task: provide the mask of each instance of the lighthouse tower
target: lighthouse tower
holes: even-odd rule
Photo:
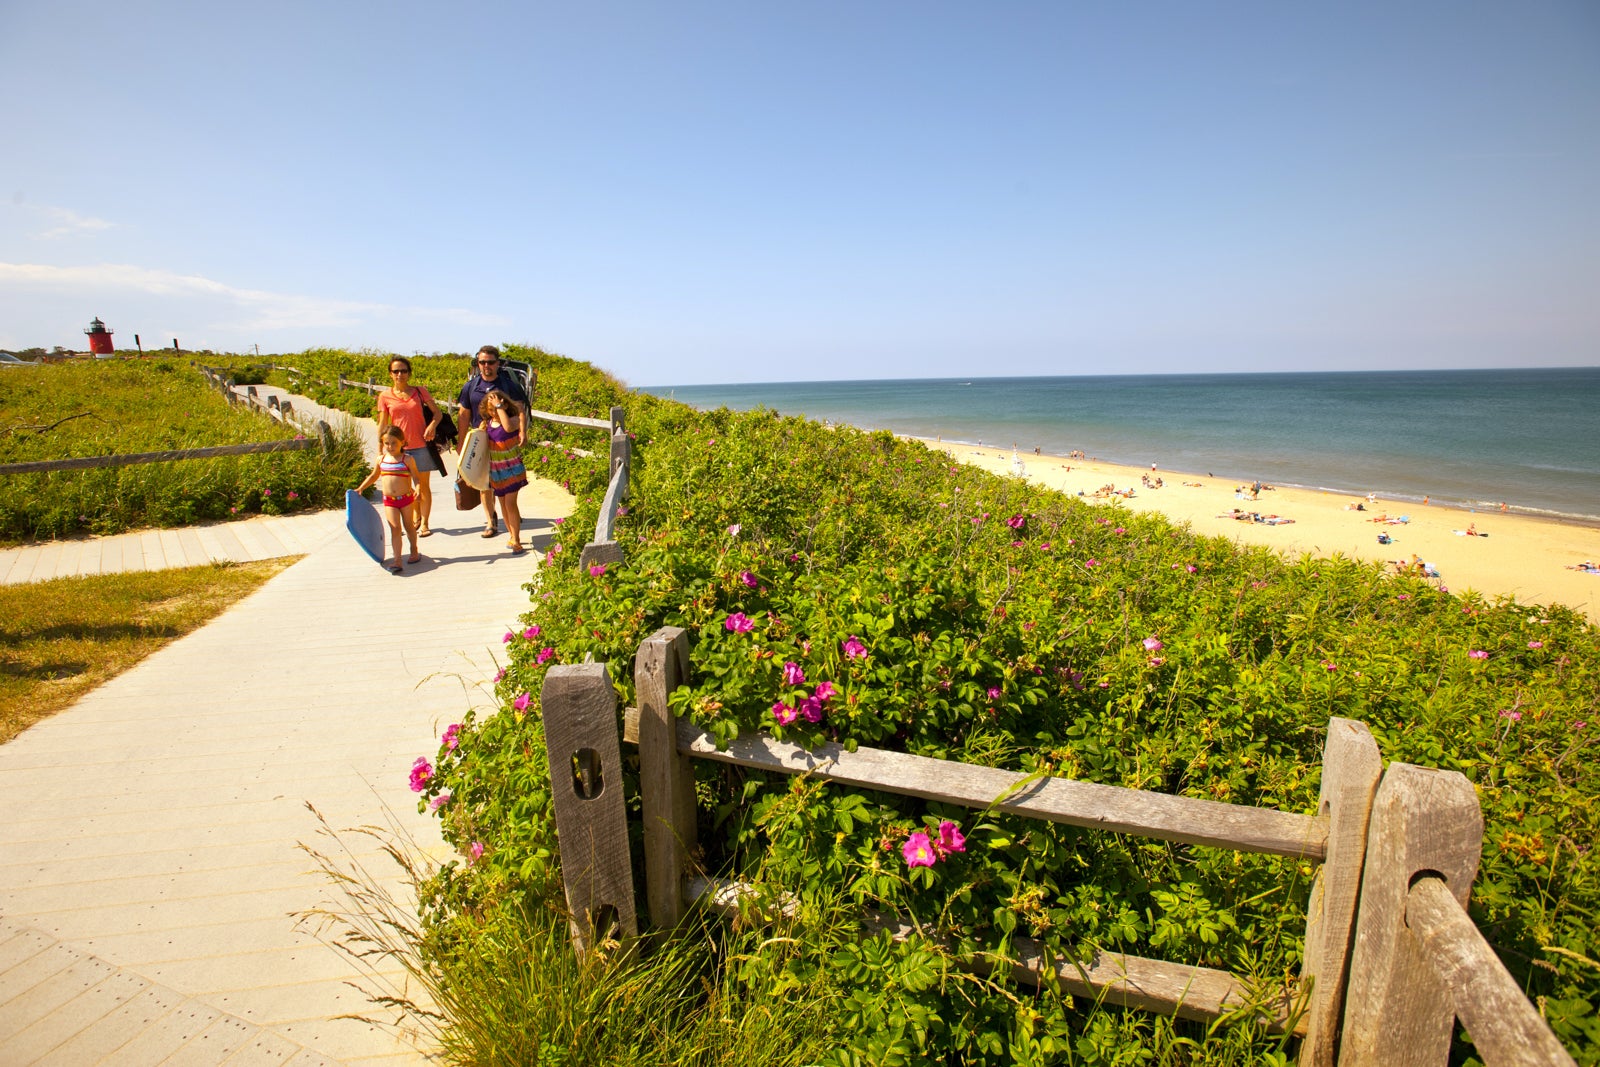
[[[113,334],[97,316],[92,321],[90,327],[83,331],[88,335],[90,352],[97,356],[109,356],[114,353]]]

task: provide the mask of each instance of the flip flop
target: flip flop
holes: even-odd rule
[[[391,574],[399,575],[403,573],[403,567],[397,564],[387,567]]]
[[[407,558],[407,562],[414,564],[420,562],[421,558],[418,553],[413,553]]]
[[[526,548],[519,543],[508,543],[508,547],[513,555],[518,555],[526,553]]]
[[[481,538],[488,539],[497,536],[497,530],[494,524],[488,524],[480,535]]]
[[[426,537],[431,535],[432,531],[427,525],[422,525],[418,532],[418,537]]]

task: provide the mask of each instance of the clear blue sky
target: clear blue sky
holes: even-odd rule
[[[0,347],[86,346],[82,329],[98,314],[125,344],[287,352],[322,345],[414,352],[475,350],[483,342],[528,342],[605,367],[633,384],[1008,374],[1600,365],[1600,5],[1591,0],[1494,2],[804,3],[154,3],[0,0]]]

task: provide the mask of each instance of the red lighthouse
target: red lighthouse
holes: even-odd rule
[[[90,352],[95,355],[110,355],[114,354],[113,334],[97,316],[92,321],[90,327],[83,331],[88,335]]]

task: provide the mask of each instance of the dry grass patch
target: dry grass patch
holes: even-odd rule
[[[202,626],[301,557],[286,557],[250,563],[223,563],[169,570],[60,578],[38,583],[0,586],[0,744],[10,740],[31,725],[73,704],[78,698],[136,664],[166,644]]]

